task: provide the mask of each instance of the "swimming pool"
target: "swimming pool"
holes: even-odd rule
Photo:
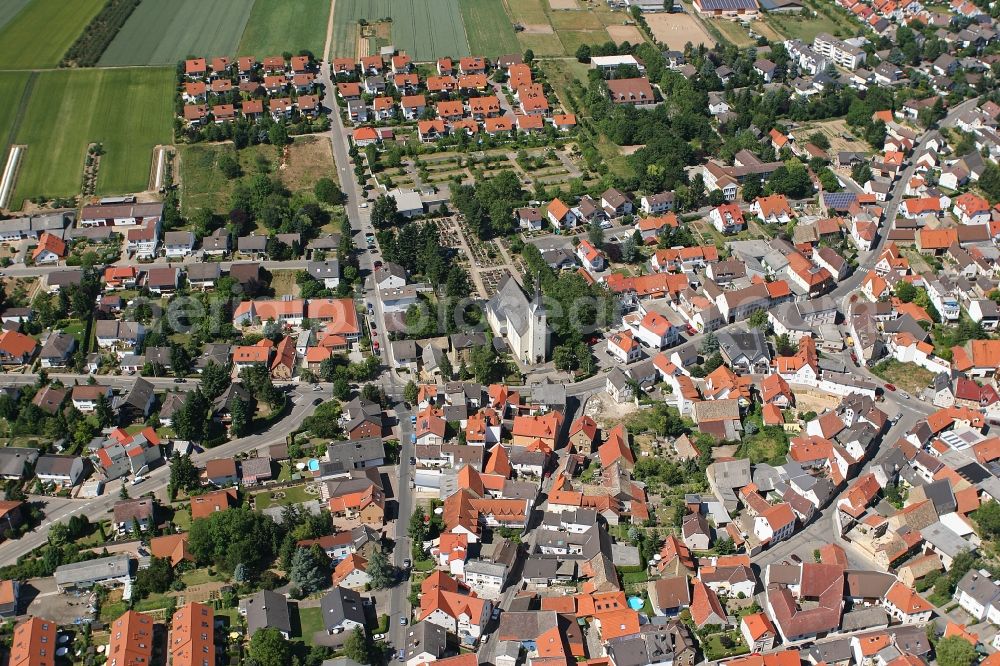
[[[644,606],[644,601],[641,597],[633,596],[628,599],[628,604],[630,608],[636,611],[641,610]]]
[[[319,459],[310,459],[308,462],[308,469],[314,472],[319,470]]]

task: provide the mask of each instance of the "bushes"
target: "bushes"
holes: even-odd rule
[[[91,67],[96,65],[103,53],[141,0],[108,0],[103,9],[94,17],[74,43],[69,47],[60,65],[65,66]]]

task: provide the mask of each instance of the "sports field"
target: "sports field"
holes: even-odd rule
[[[337,0],[335,11],[334,57],[357,57],[358,20],[363,19],[371,22],[388,17],[392,18],[391,40],[397,49],[404,51],[416,61],[432,61],[439,57],[450,56],[465,56],[470,54],[459,0]]]
[[[317,58],[322,58],[330,6],[330,0],[299,0],[293,3],[288,0],[255,0],[249,19],[235,55],[252,55],[263,57],[289,52],[296,53],[303,49],[311,51]]]
[[[173,65],[178,61],[190,56],[235,56],[255,0],[159,0],[152,2],[142,2],[133,12],[100,59],[99,66],[158,65]],[[288,37],[276,32],[274,40]]]
[[[520,53],[521,49],[518,43],[510,20],[505,11],[502,3],[495,0],[459,0],[470,50],[473,54],[489,57],[494,57],[511,53]]]
[[[0,22],[6,21],[0,33],[0,69],[24,69],[56,67],[69,47],[104,4],[104,0],[32,0],[26,5],[20,0],[15,0],[12,7],[8,8],[9,2],[0,3]],[[22,6],[17,12],[17,4]]]
[[[84,160],[88,145],[94,142],[102,142],[105,152],[101,162],[97,188],[99,193],[126,193],[145,190],[148,184],[153,146],[172,142],[174,72],[172,68],[99,70],[87,69],[50,71],[39,73],[15,141],[28,146],[18,176],[11,208],[19,208],[22,200],[38,196],[70,196],[80,192]]]

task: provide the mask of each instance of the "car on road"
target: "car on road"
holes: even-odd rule
[[[889,391],[891,392],[895,392],[897,390],[895,386],[893,384],[887,383],[884,388]]]
[[[399,620],[399,624],[404,626],[408,624],[408,620],[407,620],[406,616],[400,616]]]
[[[408,559],[404,559],[403,565],[405,569],[410,569],[412,565],[411,559],[407,558]]]
[[[323,387],[317,384],[315,385],[314,385],[312,389],[314,392],[323,390]]]
[[[416,435],[411,433],[410,440],[411,444],[415,444],[416,442]]]
[[[415,415],[411,415],[410,418],[411,425],[415,425],[417,420],[417,416],[414,414]]]
[[[361,208],[366,208],[368,207],[368,203],[366,202],[359,204],[360,209]]]
[[[697,330],[690,324],[686,324],[686,329],[689,335],[693,335],[691,336],[697,335]]]
[[[373,350],[376,352],[378,352],[380,347],[378,341],[374,341],[373,344]]]
[[[178,384],[182,383],[186,383],[187,380],[186,379],[182,377],[179,377],[174,380],[174,383],[178,383]]]
[[[386,634],[378,633],[373,636],[373,640],[377,641],[385,639],[385,635]]]
[[[497,620],[499,618],[501,610],[499,607],[497,607],[493,609],[492,618],[493,620]]]
[[[313,401],[313,405],[316,406],[320,405],[323,401],[323,399],[321,398],[317,398]]]
[[[383,265],[383,261],[377,260],[373,263],[373,268],[376,270],[380,269]]]
[[[404,661],[405,657],[405,650],[401,648],[398,652],[397,657],[398,661]]]
[[[792,560],[798,564],[802,564],[802,560],[798,555],[794,554],[793,554],[789,556]]]
[[[415,457],[411,456],[409,459],[409,463],[411,466],[415,466],[416,465],[416,461]]]
[[[138,485],[145,481],[146,477],[142,475],[138,475],[132,480],[131,485]]]
[[[377,331],[376,323],[374,319],[373,318],[370,322],[370,328],[373,332]]]
[[[907,399],[911,398],[910,397],[910,395],[904,391],[900,391],[899,394],[902,398]]]

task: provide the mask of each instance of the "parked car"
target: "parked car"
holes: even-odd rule
[[[885,389],[891,392],[893,392],[897,390],[895,386],[892,384],[889,383],[885,384]]]
[[[399,620],[399,624],[404,626],[408,624],[408,620],[407,620],[406,616],[400,616]]]
[[[138,485],[145,481],[147,477],[140,475],[136,475],[138,476],[135,476],[131,483],[131,485]]]

